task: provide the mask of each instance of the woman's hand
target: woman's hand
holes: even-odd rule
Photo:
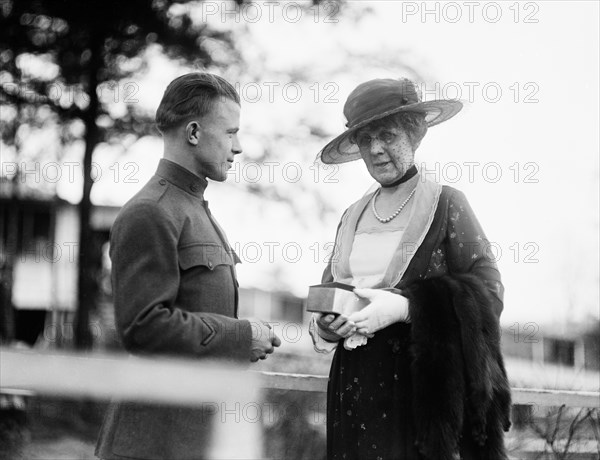
[[[344,315],[322,314],[317,320],[317,324],[319,328],[319,335],[326,340],[335,341],[345,338],[353,334],[356,330],[356,325],[346,317]]]
[[[408,299],[404,296],[379,289],[357,288],[353,291],[359,296],[367,299],[371,302],[361,310],[350,315],[347,322],[355,323],[358,332],[362,334],[371,334],[392,324],[398,322],[409,322]]]

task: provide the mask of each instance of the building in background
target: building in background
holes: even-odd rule
[[[511,326],[503,329],[502,338],[502,343],[505,356],[533,362],[539,364],[544,364],[567,367],[576,370],[584,369],[594,371],[600,371],[600,324],[595,321],[590,323],[574,324],[567,328],[561,327],[544,326],[542,331],[538,324],[531,322],[523,324],[515,323]]]
[[[50,341],[67,342],[72,341],[72,325],[76,307],[79,242],[79,223],[77,206],[57,197],[30,193],[25,196],[0,194],[0,263],[2,268],[3,288],[3,308],[12,308],[15,325],[15,339],[32,345],[46,325],[52,325],[48,330]],[[100,247],[108,242],[110,228],[118,212],[119,207],[103,206],[94,206],[91,215],[91,223],[94,239]],[[60,335],[56,330],[56,325],[60,325]],[[99,275],[98,283],[103,283]]]

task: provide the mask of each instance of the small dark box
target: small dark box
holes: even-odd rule
[[[368,300],[357,296],[353,291],[354,287],[343,283],[335,282],[328,283],[310,286],[307,301],[307,311],[314,312],[340,314],[347,316],[354,312],[358,311],[368,304]]]

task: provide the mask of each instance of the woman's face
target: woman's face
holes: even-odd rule
[[[362,157],[371,176],[378,182],[383,185],[388,185],[401,178],[414,163],[414,150],[407,133],[400,127],[388,127],[370,128],[367,126],[358,131],[356,135],[355,140],[358,146]]]

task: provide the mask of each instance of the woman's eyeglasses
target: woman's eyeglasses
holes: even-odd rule
[[[377,139],[381,142],[385,144],[389,144],[393,142],[397,137],[399,133],[389,130],[383,130],[374,136],[366,133],[359,133],[351,140],[358,145],[359,148],[366,148],[370,147],[374,139]]]

